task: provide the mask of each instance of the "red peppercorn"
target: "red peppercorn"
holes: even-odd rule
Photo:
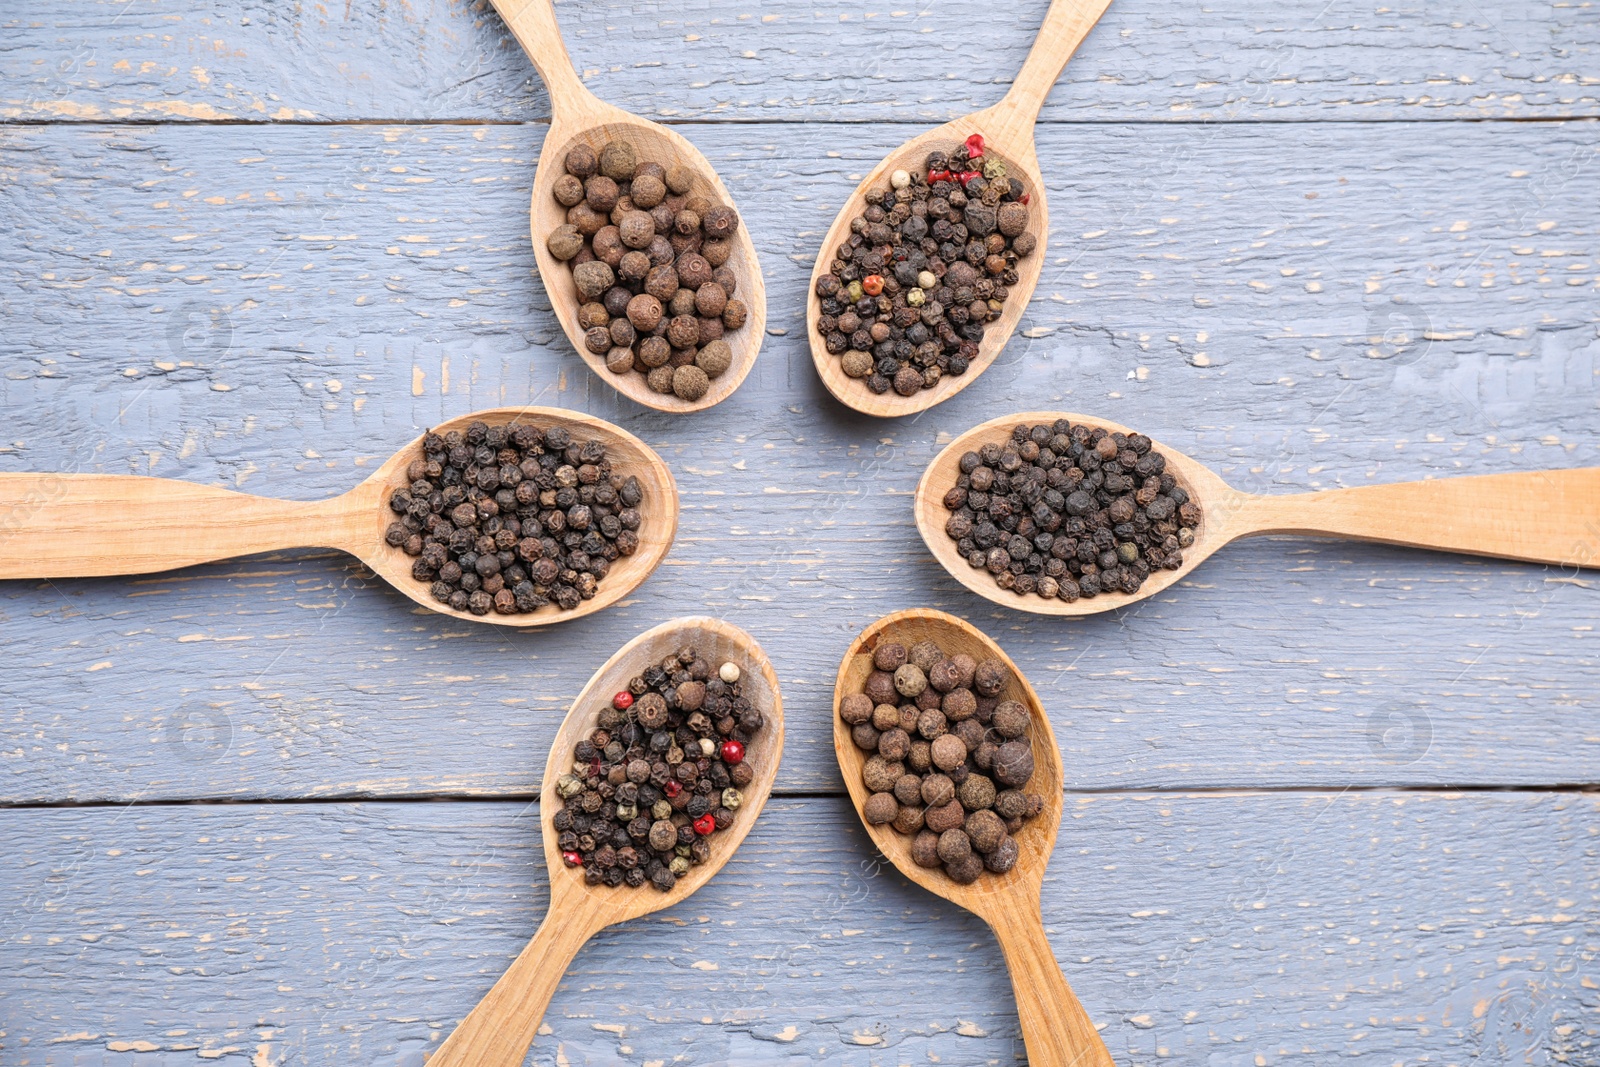
[[[634,695],[630,692],[625,690],[616,694],[613,698],[613,706],[616,710],[625,711],[629,709],[634,703]]]
[[[562,851],[562,858],[565,864],[569,867],[577,867],[583,865],[583,859],[580,853],[573,851]]]
[[[965,171],[961,172],[956,176],[959,181],[964,186],[976,178],[981,177],[981,172],[973,170],[971,171]]]
[[[975,133],[967,138],[965,142],[969,157],[977,158],[982,156],[985,150],[984,140],[981,134]]]
[[[745,747],[740,741],[730,739],[723,742],[720,748],[720,755],[723,762],[731,765],[741,763],[745,756]]]
[[[715,818],[709,813],[707,813],[694,820],[693,827],[696,833],[702,836],[710,835],[715,829]]]
[[[662,788],[665,795],[669,799],[677,797],[682,792],[682,784],[677,778],[670,778]]]
[[[942,181],[948,182],[954,180],[952,172],[948,170],[929,171],[928,180],[930,185]]]
[[[1024,193],[1017,201],[1024,206],[1028,205],[1031,199],[1031,194]]]
[[[863,291],[870,295],[875,296],[881,294],[883,287],[883,280],[880,275],[872,274],[863,279],[862,284]]]

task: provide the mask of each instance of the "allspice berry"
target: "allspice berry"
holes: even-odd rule
[[[571,208],[584,199],[585,191],[582,181],[576,176],[569,174],[565,174],[557,178],[553,188],[553,194],[555,198],[562,206]]]
[[[851,350],[844,353],[841,359],[841,366],[845,374],[852,378],[862,378],[872,373],[875,365],[871,355],[867,352],[860,350]]]
[[[850,694],[843,698],[840,704],[840,716],[848,724],[855,725],[865,722],[871,717],[873,709],[872,701],[863,694]]]
[[[925,829],[914,836],[911,846],[911,854],[913,861],[919,866],[925,868],[932,868],[939,867],[942,862],[939,858],[937,848],[941,835]]]
[[[694,364],[677,368],[674,372],[672,387],[674,394],[683,400],[692,402],[703,398],[709,389],[710,382],[707,373]]]
[[[695,363],[711,380],[719,377],[731,367],[733,356],[731,346],[724,340],[716,339],[701,347],[695,358]]]
[[[935,766],[944,771],[948,772],[963,762],[967,755],[967,748],[964,742],[954,734],[945,734],[931,742],[931,757]]]
[[[985,867],[983,862],[977,854],[972,854],[957,863],[945,865],[945,871],[952,881],[960,885],[968,885],[974,883],[983,874]]]
[[[979,809],[972,812],[967,818],[963,831],[977,851],[985,853],[992,851],[1006,835],[1003,823],[999,816],[991,810]]]
[[[875,755],[868,758],[863,766],[862,779],[868,789],[873,792],[888,792],[895,789],[904,774],[904,768],[900,762],[888,759],[881,755]]]
[[[1009,739],[1021,737],[1028,728],[1030,717],[1026,707],[1018,701],[1007,700],[1002,702],[996,707],[992,722],[992,728],[1003,737]]]
[[[938,773],[928,775],[922,779],[920,790],[922,802],[927,806],[936,807],[948,804],[955,798],[955,787],[947,775]]]
[[[702,224],[707,236],[713,238],[726,238],[732,236],[737,230],[739,223],[737,212],[733,208],[722,205],[714,205],[703,214]]]
[[[592,300],[598,297],[614,283],[615,277],[611,267],[602,262],[592,261],[581,265],[573,270],[574,283],[582,297],[587,300]]]
[[[547,241],[547,248],[557,260],[568,261],[574,258],[584,246],[584,239],[575,226],[568,224],[564,224],[553,231]]]
[[[892,794],[888,793],[876,793],[868,798],[863,810],[864,817],[867,822],[874,825],[880,825],[892,822],[899,813],[899,806]]]
[[[1019,857],[1020,850],[1014,838],[1008,835],[1003,837],[993,849],[984,854],[983,861],[986,869],[995,873],[1005,873],[1013,869]]]
[[[642,249],[648,247],[655,234],[654,222],[646,211],[634,210],[624,215],[618,227],[622,243],[632,249]]]
[[[927,678],[923,670],[914,664],[908,663],[898,668],[894,673],[894,682],[896,690],[902,695],[909,698],[914,698],[920,695],[927,687]]]
[[[664,180],[651,174],[644,174],[635,177],[631,184],[630,194],[636,206],[647,211],[661,203],[666,195],[666,186]]]
[[[1028,783],[1034,773],[1034,758],[1029,744],[1025,741],[1009,741],[1000,746],[994,758],[993,772],[995,780],[1003,785],[1014,788],[1020,788]]]
[[[1009,671],[1001,661],[993,659],[987,659],[976,665],[974,676],[974,688],[980,696],[997,696],[1010,680]]]
[[[722,321],[726,330],[733,331],[742,328],[748,320],[748,307],[743,301],[735,299],[728,299],[722,314]]]
[[[575,176],[580,179],[585,179],[596,173],[598,169],[598,156],[594,149],[586,144],[578,144],[568,151],[564,161],[564,167],[568,174]]]
[[[930,640],[916,643],[908,652],[908,661],[916,665],[925,672],[932,669],[932,667],[945,657],[942,651],[937,644]]]
[[[879,643],[873,653],[873,663],[875,668],[882,671],[893,672],[907,662],[907,650],[905,646],[897,642],[884,641]]]
[[[677,164],[668,169],[666,176],[666,185],[672,193],[680,196],[689,193],[693,186],[694,175],[691,169],[682,164]]]
[[[617,140],[609,142],[600,153],[599,164],[602,174],[616,182],[629,181],[633,179],[637,165],[637,160],[633,146],[629,142]]]
[[[972,854],[972,843],[963,829],[951,829],[941,833],[936,850],[941,861],[947,864],[958,863]]]

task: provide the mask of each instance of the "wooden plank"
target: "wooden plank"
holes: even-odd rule
[[[1600,873],[1595,837],[1600,798],[1574,794],[1351,794],[1070,797],[1062,838],[1044,888],[1044,916],[1055,953],[1119,1063],[1593,1063],[1600,1037],[1594,946]],[[414,1065],[477,1000],[534,929],[547,895],[533,811],[516,802],[13,810],[0,815],[8,935],[0,944],[7,989],[0,1047],[6,1064],[189,1064],[197,1054],[225,1064],[370,1063]],[[1022,1049],[999,948],[978,920],[925,893],[873,858],[847,804],[821,797],[775,802],[727,869],[684,906],[600,935],[581,952],[555,998],[529,1063],[1018,1063]]]
[[[1587,3],[1404,3],[1283,4],[1262,0],[1173,8],[1148,0],[1119,0],[1071,64],[1044,115],[1048,121],[1180,121],[1593,117],[1600,109],[1600,30]],[[487,4],[431,0],[392,4],[254,6],[235,0],[200,10],[173,0],[91,0],[57,10],[20,12],[0,21],[0,119],[36,121],[341,121],[354,119],[521,120],[546,117],[549,98]],[[1032,0],[1011,19],[985,21],[974,33],[975,10],[957,3],[871,10],[845,3],[768,2],[757,8],[716,0],[684,9],[625,3],[562,3],[558,11],[569,48],[589,87],[606,100],[649,117],[669,120],[914,121],[936,124],[994,102],[1020,67],[1046,5]]]
[[[540,635],[495,635],[419,613],[341,558],[309,554],[198,568],[169,576],[0,587],[12,698],[0,714],[4,800],[528,793],[565,704],[609,651],[648,626],[688,611],[724,615],[757,635],[774,658],[796,711],[782,789],[835,789],[825,707],[837,659],[859,627],[892,610],[924,603],[974,618],[1022,663],[1055,716],[1073,787],[1592,782],[1599,739],[1594,576],[1366,546],[1284,541],[1232,546],[1182,587],[1123,614],[1063,625],[988,607],[934,567],[910,524],[910,494],[923,467],[954,432],[1022,405],[1080,409],[1144,429],[1252,490],[1273,491],[1600,462],[1595,203],[1584,195],[1600,135],[1594,127],[1351,125],[1143,129],[1100,126],[1044,141],[1057,230],[1039,294],[1001,363],[953,403],[902,424],[864,421],[827,400],[806,358],[800,295],[816,240],[860,171],[899,137],[883,128],[838,160],[823,154],[843,127],[694,130],[746,209],[773,292],[773,336],[741,392],[702,418],[681,421],[633,409],[579,364],[548,315],[527,242],[526,194],[538,127],[14,128],[0,132],[0,261],[3,469],[149,473],[304,499],[345,490],[421,427],[476,408],[528,401],[576,407],[621,423],[661,451],[678,476],[685,509],[673,555],[626,606]],[[1241,172],[1246,159],[1275,159],[1268,174]]]

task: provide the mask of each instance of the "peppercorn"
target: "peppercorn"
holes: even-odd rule
[[[879,825],[892,822],[899,815],[899,805],[891,793],[873,793],[863,806],[863,815],[868,824]]]

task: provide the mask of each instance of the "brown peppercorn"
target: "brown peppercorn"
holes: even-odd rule
[[[862,776],[863,782],[871,792],[885,792],[893,790],[904,773],[903,764],[896,760],[891,760],[881,755],[873,755],[864,762]]]
[[[725,340],[714,340],[703,346],[695,356],[695,363],[711,380],[719,377],[731,367],[733,355],[731,347]]]
[[[1005,786],[1016,788],[1026,785],[1032,777],[1034,770],[1034,757],[1027,741],[1009,741],[1000,746],[994,758],[993,772],[995,780]]]
[[[927,687],[927,677],[923,670],[914,664],[906,663],[899,667],[893,674],[895,689],[902,695],[909,698],[914,698],[920,695]]]
[[[922,803],[921,798],[921,776],[914,773],[903,773],[895,781],[892,789],[898,801],[903,805],[915,805],[920,808]]]
[[[702,214],[702,226],[707,236],[714,238],[730,238],[738,229],[739,219],[736,211],[731,207],[723,205],[714,205]]]
[[[590,177],[585,182],[585,201],[592,210],[608,216],[616,205],[621,194],[617,182],[605,175],[599,174]]]
[[[671,353],[671,346],[663,337],[650,336],[644,338],[641,342],[638,350],[639,360],[648,369],[659,368],[669,360]]]
[[[931,757],[935,766],[944,771],[948,772],[963,762],[967,755],[967,747],[961,739],[953,734],[946,734],[931,741]]]
[[[863,693],[876,704],[883,703],[898,704],[898,692],[894,683],[894,677],[892,673],[875,670],[869,674],[863,685]]]
[[[919,642],[912,646],[908,652],[908,661],[914,664],[925,672],[931,670],[933,666],[945,658],[943,653],[937,644],[930,640]]]
[[[879,740],[878,752],[886,758],[895,761],[902,761],[909,752],[910,738],[906,731],[897,726],[883,732]]]
[[[891,793],[876,793],[869,797],[863,809],[863,814],[866,822],[873,825],[880,825],[892,822],[899,813],[899,806],[894,797]]]
[[[634,177],[630,187],[630,195],[637,207],[648,211],[662,202],[666,195],[666,186],[663,179],[653,174],[639,174]]]
[[[935,833],[930,830],[924,829],[913,838],[910,851],[914,863],[923,868],[935,868],[941,865],[937,850],[938,843],[941,835]]]
[[[893,672],[907,662],[907,651],[904,645],[897,642],[881,642],[873,652],[873,663],[875,668],[880,671]]]
[[[1021,737],[1027,731],[1030,719],[1027,708],[1016,700],[1005,700],[996,707],[992,722],[993,728],[1003,737],[1010,739]]]
[[[945,872],[956,883],[962,885],[969,885],[976,881],[982,874],[984,870],[984,863],[976,853],[955,864],[945,864]]]
[[[996,792],[993,781],[982,774],[972,773],[960,785],[957,790],[958,799],[966,810],[973,812],[989,808],[995,800]]]
[[[575,226],[567,223],[553,231],[547,241],[547,247],[554,258],[564,262],[573,259],[584,246],[584,239]]]
[[[955,787],[948,776],[935,772],[923,778],[921,785],[921,798],[924,804],[933,807],[949,804],[955,797]]]
[[[928,829],[941,834],[949,830],[961,827],[965,821],[966,813],[957,800],[952,800],[946,804],[939,806],[929,806],[924,810],[925,824]]]
[[[972,852],[972,843],[964,829],[945,830],[940,836],[937,848],[939,857],[944,863],[951,864],[956,863],[970,856]]]
[[[650,692],[638,698],[633,708],[636,721],[645,728],[651,730],[658,730],[666,724],[670,713],[666,700],[658,693]]]
[[[986,808],[980,808],[971,812],[967,817],[964,829],[973,846],[978,852],[985,853],[992,851],[1006,835],[1005,827],[1000,817],[993,811]]]
[[[564,168],[567,173],[581,179],[587,178],[597,172],[599,164],[597,152],[587,144],[576,144],[567,152],[564,162]]]
[[[726,308],[727,295],[720,284],[714,281],[710,281],[701,286],[696,292],[696,308],[699,316],[720,316]]]
[[[1010,680],[1009,671],[1001,661],[994,659],[987,659],[976,665],[974,676],[974,688],[980,696],[998,696]]]
[[[674,394],[685,401],[693,402],[703,398],[709,389],[709,379],[704,371],[692,364],[675,368],[672,387]]]
[[[1004,874],[1014,868],[1019,857],[1019,848],[1014,838],[1008,835],[1002,838],[995,848],[983,855],[984,867],[991,872]]]
[[[637,167],[637,158],[633,146],[625,141],[612,141],[603,148],[599,157],[599,166],[602,173],[617,182],[632,181]]]
[[[872,701],[863,694],[851,694],[846,696],[841,700],[839,710],[841,718],[850,725],[856,725],[867,721],[872,717],[873,709]]]

